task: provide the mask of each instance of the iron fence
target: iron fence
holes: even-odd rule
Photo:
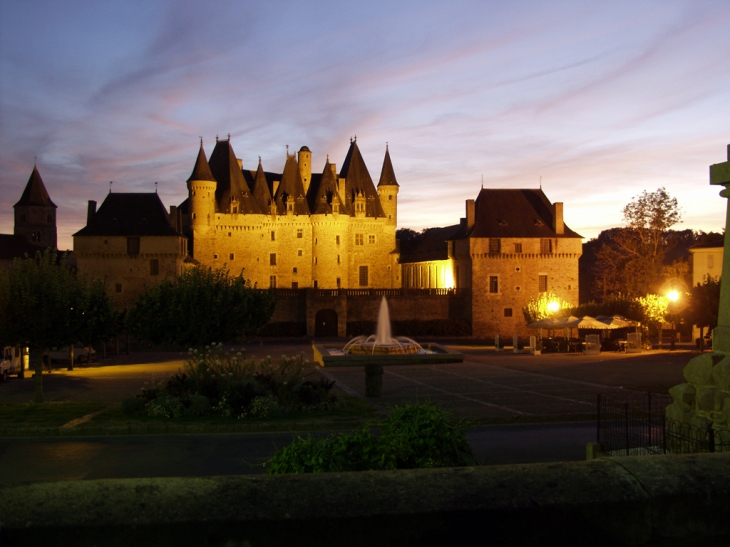
[[[675,454],[709,452],[730,451],[730,430],[701,427],[670,419],[665,416],[666,407],[673,401],[669,395],[648,393],[626,394],[608,396],[603,394],[597,395],[597,442],[602,446],[602,452],[615,456],[630,455]]]

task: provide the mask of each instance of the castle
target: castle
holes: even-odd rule
[[[218,140],[208,161],[205,156],[202,143],[191,175],[187,181],[188,197],[171,215],[178,217],[179,230],[188,237],[191,257],[200,264],[211,267],[225,266],[235,273],[241,273],[258,288],[395,288],[401,285],[395,241],[398,187],[387,146],[377,190],[359,150],[356,139],[352,141],[339,173],[328,157],[321,173],[312,173],[312,152],[304,145],[295,156],[287,153],[282,174],[264,171],[260,160],[256,170],[245,170],[233,150],[229,140]]]

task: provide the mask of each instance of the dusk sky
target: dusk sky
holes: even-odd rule
[[[564,201],[566,223],[587,239],[622,222],[622,209],[636,194],[663,186],[679,200],[684,219],[677,229],[722,230],[726,202],[708,182],[708,165],[725,161],[730,135],[730,1],[615,1],[330,2],[72,1],[1,0],[0,5],[0,233],[13,233],[13,210],[35,163],[58,210],[59,248],[72,248],[71,234],[84,226],[87,199],[102,202],[113,180],[113,192],[155,191],[155,180],[165,206],[178,205],[187,195],[186,186],[202,135],[209,156],[217,136],[231,135],[232,146],[247,168],[254,169],[261,155],[265,170],[281,172],[287,149],[311,148],[314,171],[321,172],[327,155],[340,166],[354,134],[376,184],[387,141],[400,187],[398,226],[416,229],[457,223],[464,214],[464,200],[476,197],[483,180],[484,188],[537,188],[541,183],[550,201]]]

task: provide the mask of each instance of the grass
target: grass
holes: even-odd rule
[[[91,426],[109,425],[118,426],[147,423],[228,425],[229,424],[258,424],[263,423],[272,424],[281,423],[282,425],[298,421],[339,421],[348,422],[372,419],[376,413],[375,408],[359,398],[343,395],[337,395],[340,399],[346,402],[346,406],[327,411],[300,412],[263,418],[248,417],[240,420],[234,418],[211,415],[200,417],[189,417],[173,418],[155,417],[144,415],[128,415],[123,413],[121,407],[114,407],[93,417],[87,424]]]
[[[30,403],[18,403],[0,404],[0,428],[59,427],[70,421],[108,407],[110,403],[88,402],[49,402],[40,404]]]

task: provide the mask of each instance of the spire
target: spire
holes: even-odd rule
[[[386,151],[378,185],[378,187],[383,186],[394,186],[398,187],[399,185],[397,182],[390,157],[388,148],[388,144],[386,142]]]
[[[216,144],[210,158],[210,169],[218,184],[215,193],[219,213],[230,213],[234,211],[233,203],[237,203],[237,212],[243,214],[259,214],[263,213],[256,201],[252,198],[250,189],[244,177],[243,172],[232,148],[230,140],[219,140]]]
[[[254,177],[252,194],[254,198],[264,211],[268,210],[272,200],[271,192],[270,192],[264,171],[262,165],[261,158],[259,155],[259,162],[257,170]]]
[[[376,218],[385,216],[380,203],[379,197],[364,161],[359,150],[356,140],[353,139],[348,152],[342,166],[340,173],[340,177],[345,179],[345,202],[353,202],[356,195],[360,192],[366,199],[366,216]]]
[[[311,214],[331,214],[334,210],[334,205],[338,204],[337,211],[340,213],[345,214],[349,213],[346,207],[340,200],[337,187],[337,178],[328,160],[325,165],[321,176],[313,180],[308,193],[308,200]]]
[[[294,211],[299,215],[307,215],[310,213],[309,208],[305,199],[305,194],[300,172],[295,157],[287,155],[287,157],[280,184],[277,190],[275,198],[278,208],[279,214],[287,214],[287,201],[291,196],[295,201],[295,206]]]
[[[22,206],[40,206],[58,208],[51,200],[43,182],[36,166],[34,165],[31,175],[19,201],[15,205],[15,207]]]
[[[202,136],[201,138],[200,149],[196,160],[194,168],[188,180],[189,181],[201,180],[206,181],[213,181],[217,180],[213,176],[210,169],[207,159],[206,159],[202,143]]]

